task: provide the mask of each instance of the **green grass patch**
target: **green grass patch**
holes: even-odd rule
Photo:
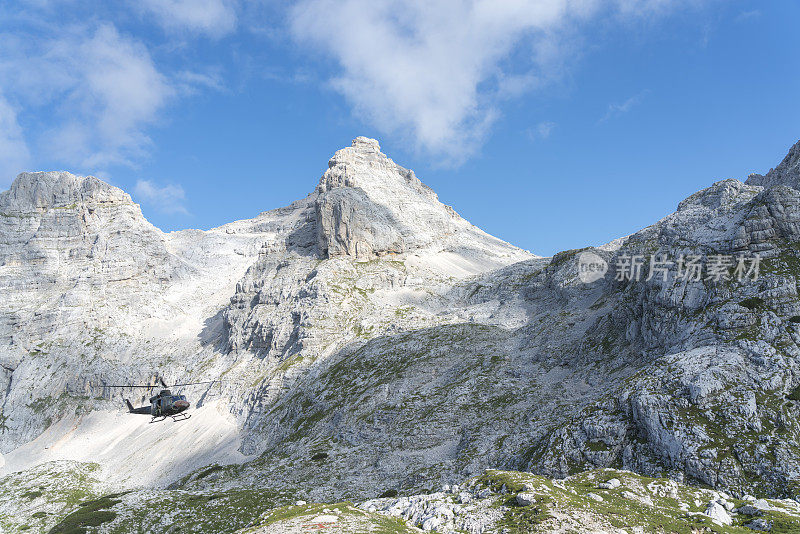
[[[541,524],[552,517],[548,511],[547,504],[551,500],[544,496],[537,496],[536,500],[533,504],[526,506],[519,506],[513,496],[507,499],[504,505],[509,507],[499,524],[508,534],[528,534],[537,530]]]
[[[510,493],[518,493],[522,491],[527,478],[522,474],[512,472],[488,470],[476,480],[478,483],[489,488],[496,493],[500,493],[504,490]]]
[[[595,452],[603,452],[611,450],[611,447],[602,441],[590,441],[585,444],[589,450]]]
[[[109,509],[120,503],[119,497],[126,493],[117,493],[108,495],[97,499],[81,503],[79,508],[68,515],[50,530],[48,534],[86,534],[91,527],[98,527],[103,524],[112,521],[117,517],[117,513]]]
[[[216,465],[216,464],[207,468],[199,473],[196,478],[198,480],[205,478],[214,473],[220,471],[224,470],[224,466]]]
[[[311,456],[311,460],[317,462],[322,462],[328,458],[328,454],[324,452],[317,452]]]
[[[773,523],[771,532],[774,534],[800,534],[800,518],[790,516],[784,513],[775,511],[768,511],[761,518]]]
[[[752,311],[756,309],[762,308],[764,305],[764,300],[758,297],[750,297],[739,302],[739,305],[748,309]]]
[[[354,507],[349,503],[337,503],[335,504],[309,504],[301,506],[287,506],[275,509],[265,514],[261,522],[256,528],[260,533],[264,527],[266,527],[297,519],[310,519],[317,515],[322,514],[325,509],[339,511],[340,522],[348,521],[354,533],[369,532],[374,532],[382,534],[408,534],[412,532],[418,532],[418,530],[412,530],[403,520],[378,514],[372,514]]]

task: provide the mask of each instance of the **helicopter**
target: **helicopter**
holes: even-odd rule
[[[130,414],[151,415],[150,423],[164,421],[168,416],[175,422],[189,419],[192,416],[184,412],[189,409],[190,404],[185,395],[173,395],[170,388],[201,384],[212,384],[219,381],[215,380],[211,381],[167,385],[162,378],[159,377],[159,382],[163,388],[160,392],[149,399],[150,406],[143,406],[135,409],[129,399],[124,399]],[[155,383],[154,385],[111,385],[105,387],[116,388],[143,388],[152,389],[156,387]]]

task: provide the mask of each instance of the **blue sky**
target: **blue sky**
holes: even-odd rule
[[[793,0],[762,2],[738,0],[511,0],[504,2],[443,0],[434,4],[417,0],[303,0],[296,2],[241,0],[148,0],[112,2],[37,0],[5,3],[0,8],[0,188],[7,188],[18,171],[61,169],[100,176],[130,193],[153,223],[163,229],[208,228],[288,204],[313,190],[331,155],[359,134],[379,138],[384,152],[416,174],[468,220],[495,235],[538,254],[601,243],[635,231],[673,211],[681,199],[721,178],[739,178],[774,167],[800,135],[799,3]]]

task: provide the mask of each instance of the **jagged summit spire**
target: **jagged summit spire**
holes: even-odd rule
[[[791,147],[787,154],[778,166],[770,170],[766,175],[754,174],[750,175],[746,182],[749,185],[756,185],[768,187],[778,185],[786,185],[800,190],[800,140]]]
[[[495,254],[519,254],[521,258],[529,255],[480,231],[459,216],[451,207],[441,203],[434,191],[422,183],[412,171],[397,164],[381,152],[378,141],[365,137],[356,137],[351,146],[338,150],[330,160],[316,190],[315,206],[318,237],[318,248],[323,256],[348,256],[360,258],[370,258],[387,254],[398,254],[433,246],[456,249],[471,247],[485,248]]]
[[[380,152],[380,145],[378,140],[370,138],[363,136],[357,136],[352,142],[351,146],[354,148],[367,151]]]
[[[360,188],[372,195],[383,196],[387,194],[405,196],[409,194],[426,196],[433,200],[438,198],[434,192],[420,181],[412,171],[397,164],[381,151],[378,140],[360,136],[353,140],[351,146],[337,150],[328,163],[328,169],[322,176],[318,186],[318,191],[323,192],[342,187],[353,187]]]

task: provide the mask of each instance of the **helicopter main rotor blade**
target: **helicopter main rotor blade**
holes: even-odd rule
[[[173,387],[187,386],[192,385],[207,384],[211,384],[219,382],[225,382],[222,380],[216,380],[196,382],[167,385],[162,378],[158,378],[162,386],[166,389]],[[132,384],[128,385],[105,385],[101,387],[114,388],[146,388],[150,389],[154,388],[159,387],[158,384],[146,385],[135,385]]]
[[[211,384],[219,382],[224,382],[221,380],[212,380],[210,381],[195,382],[189,383],[174,384],[168,387],[176,387],[193,385],[206,384]]]
[[[105,385],[101,387],[114,388],[146,388],[151,389],[157,387],[157,385]]]

